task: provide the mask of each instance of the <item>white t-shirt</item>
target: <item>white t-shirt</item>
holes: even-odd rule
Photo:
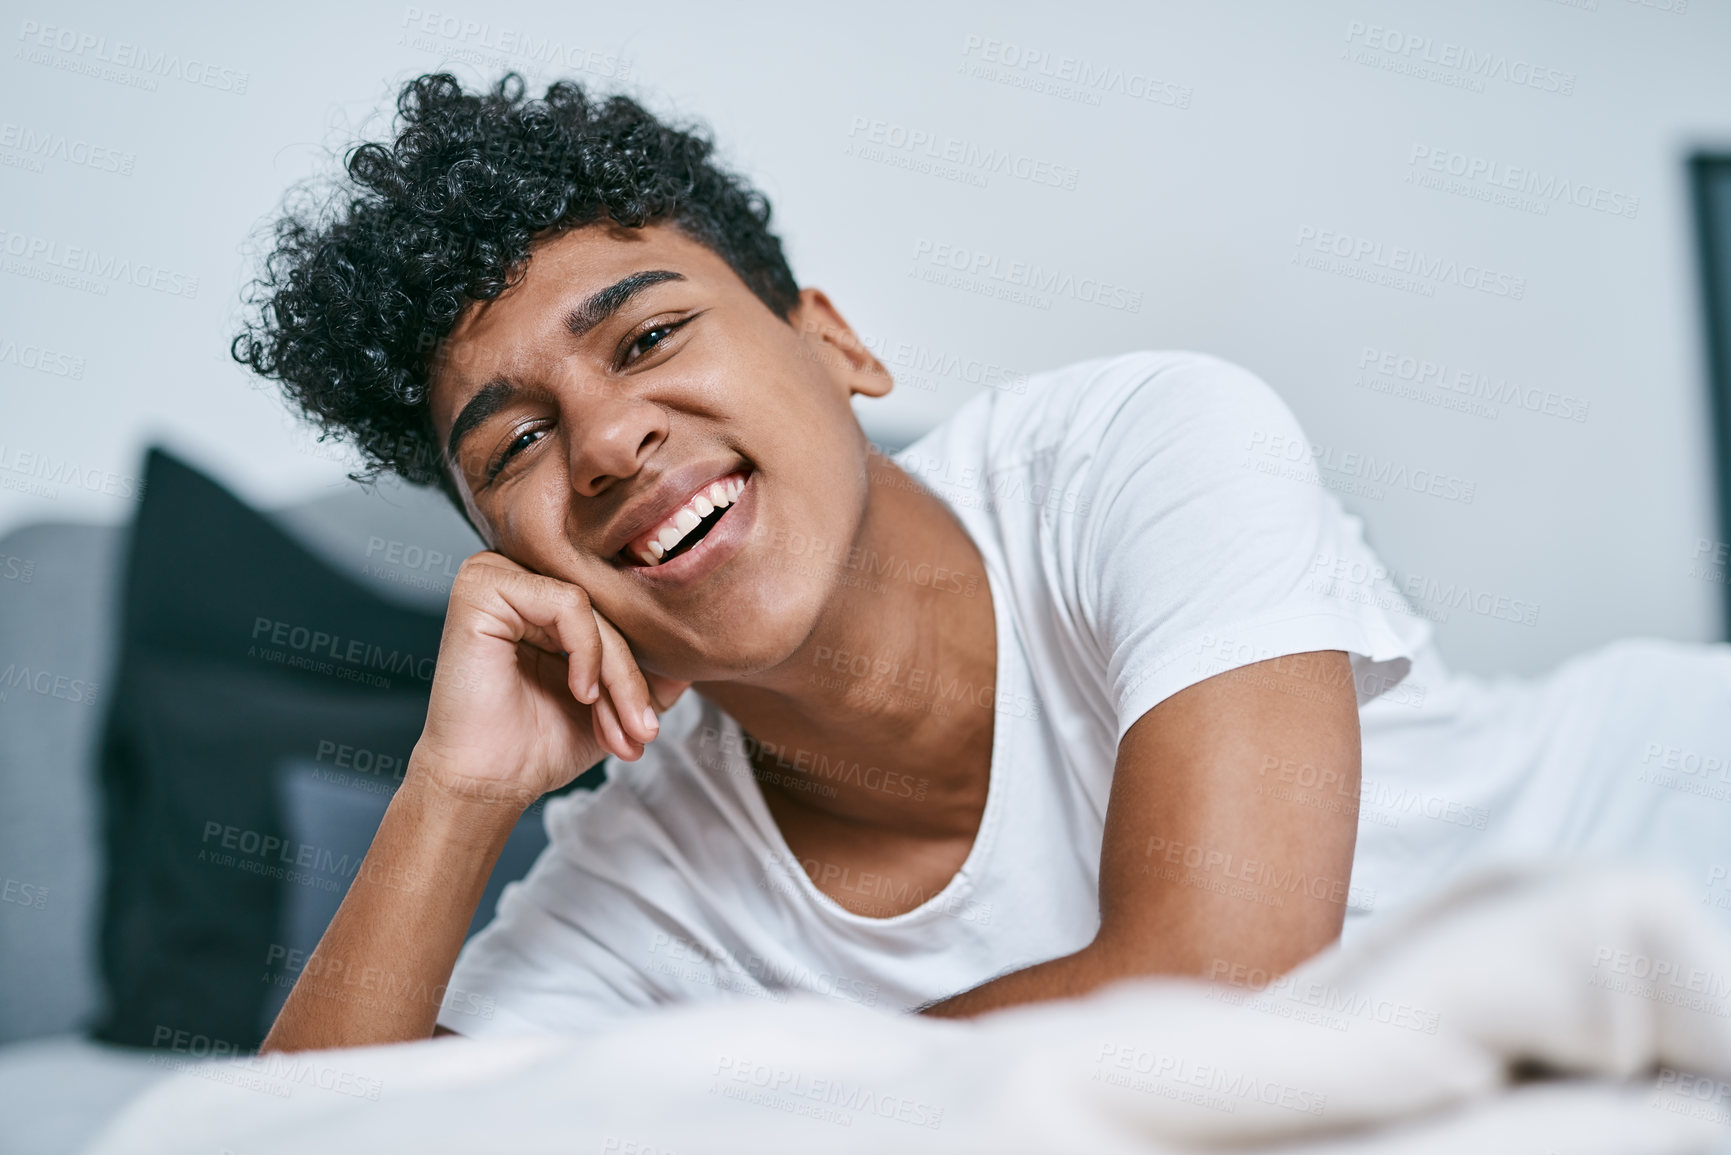
[[[1324,650],[1348,651],[1363,718],[1386,716],[1408,729],[1417,707],[1401,684],[1415,659],[1440,674],[1426,621],[1409,611],[1368,550],[1357,519],[1345,513],[1309,464],[1305,436],[1284,401],[1256,375],[1213,357],[1182,352],[1140,352],[1084,362],[1027,379],[1024,390],[986,390],[895,459],[952,507],[984,558],[998,635],[996,684],[944,692],[995,711],[989,792],[978,836],[958,875],[915,909],[887,919],[852,913],[821,893],[792,855],[765,805],[736,722],[692,691],[662,718],[662,733],[635,765],[610,762],[604,786],[549,803],[545,822],[552,843],[522,881],[505,889],[495,920],[462,949],[439,1022],[458,1033],[584,1032],[643,1007],[721,997],[779,999],[802,990],[893,1010],[910,1009],[1086,945],[1098,930],[1098,877],[1104,819],[1119,740],[1139,716],[1174,693],[1218,673],[1277,656]],[[816,782],[843,774],[912,797],[920,782],[849,761],[841,750],[815,767]],[[810,865],[837,886],[864,897],[906,901],[884,878]],[[1376,902],[1355,869],[1348,924]],[[918,574],[860,572],[862,580],[921,580]],[[1334,575],[1361,577],[1344,591]]]

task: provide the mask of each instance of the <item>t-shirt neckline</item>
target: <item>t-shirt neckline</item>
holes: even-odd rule
[[[917,907],[897,915],[879,918],[850,911],[816,886],[799,863],[768,808],[744,750],[741,726],[717,706],[723,730],[722,755],[728,762],[727,773],[743,778],[741,797],[779,866],[794,876],[793,885],[813,905],[835,919],[864,928],[894,928],[921,921],[956,908],[974,888],[983,861],[991,850],[1006,788],[1001,767],[1005,745],[1004,711],[998,707],[1004,696],[1007,672],[1013,668],[1010,650],[1017,643],[995,556],[957,515],[981,555],[992,603],[996,645],[992,708],[993,722],[987,798],[972,846],[959,869],[944,886]]]

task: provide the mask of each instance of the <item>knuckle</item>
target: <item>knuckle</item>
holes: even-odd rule
[[[501,555],[488,551],[480,551],[465,558],[460,564],[457,572],[453,579],[453,596],[461,589],[468,594],[479,588],[488,587],[494,584],[504,570],[498,563],[508,560]]]

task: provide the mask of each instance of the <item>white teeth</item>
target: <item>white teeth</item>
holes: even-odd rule
[[[743,478],[713,482],[709,488],[696,494],[690,503],[676,512],[670,524],[664,525],[655,537],[650,539],[646,548],[637,551],[637,556],[648,566],[655,566],[706,518],[719,509],[730,505],[737,500],[745,485]]]

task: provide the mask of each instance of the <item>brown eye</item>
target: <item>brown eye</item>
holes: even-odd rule
[[[675,331],[691,319],[675,323],[659,324],[647,330],[634,340],[628,348],[628,353],[641,353],[645,354],[665,340],[666,336]],[[628,357],[626,364],[635,358]]]
[[[538,430],[526,430],[511,441],[489,467],[486,475],[488,481],[493,480],[510,460],[534,442],[542,431]]]

